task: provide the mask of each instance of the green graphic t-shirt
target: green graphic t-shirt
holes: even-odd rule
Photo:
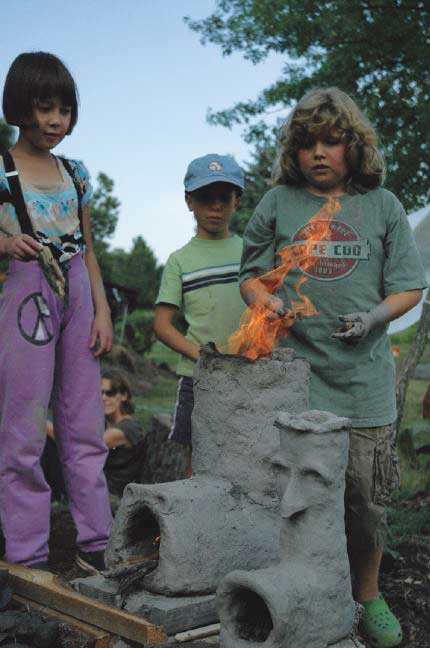
[[[393,194],[382,188],[362,194],[340,196],[340,209],[327,224],[327,232],[322,240],[315,240],[316,229],[310,221],[327,202],[326,198],[317,196],[299,188],[279,186],[267,192],[260,202],[245,232],[240,281],[261,275],[281,264],[277,252],[286,246],[313,238],[312,264],[304,270],[294,267],[277,293],[287,305],[298,297],[294,287],[299,277],[306,277],[299,290],[311,299],[318,312],[315,316],[297,318],[284,343],[296,350],[298,356],[308,359],[311,364],[311,408],[331,411],[337,415],[350,417],[354,427],[374,427],[389,424],[396,419],[395,386],[395,368],[386,326],[377,327],[363,340],[352,347],[330,336],[340,326],[339,315],[370,310],[390,294],[427,287],[424,272],[411,230],[402,206]],[[328,220],[324,212],[320,219]]]
[[[171,254],[164,269],[159,293],[155,304],[165,303],[174,305],[182,309],[188,325],[186,337],[200,346],[211,341],[218,345],[224,345],[230,336],[238,327],[240,319],[245,307],[239,291],[238,278],[242,248],[242,240],[237,236],[232,236],[226,239],[208,240],[195,237],[182,248]],[[186,357],[181,356],[177,369],[178,375],[193,376],[194,362]]]

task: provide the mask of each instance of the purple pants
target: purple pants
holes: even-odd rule
[[[50,490],[44,478],[40,460],[46,437],[46,416],[52,393],[54,427],[72,515],[77,529],[77,545],[84,551],[104,550],[111,530],[111,516],[107,487],[103,471],[107,450],[103,440],[104,418],[100,386],[99,363],[93,357],[88,347],[94,314],[87,270],[82,255],[78,254],[70,261],[68,306],[52,292],[37,262],[12,261],[0,300],[0,516],[6,543],[6,557],[8,561],[28,565],[47,560],[50,522]]]

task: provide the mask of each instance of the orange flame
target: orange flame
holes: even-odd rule
[[[297,316],[313,316],[318,314],[309,297],[302,292],[302,286],[308,279],[305,274],[301,275],[294,287],[298,299],[291,302],[291,309],[282,317],[276,315],[265,306],[265,298],[268,293],[272,294],[281,286],[291,269],[299,266],[302,271],[306,271],[318,261],[314,248],[317,242],[330,239],[330,224],[335,214],[340,208],[340,201],[335,197],[329,197],[327,201],[319,211],[308,221],[307,227],[310,234],[305,241],[286,246],[277,253],[281,260],[281,264],[273,270],[253,280],[250,285],[256,298],[252,306],[246,309],[240,323],[240,327],[228,340],[228,353],[245,356],[251,359],[269,355],[273,349],[278,338],[287,335]]]

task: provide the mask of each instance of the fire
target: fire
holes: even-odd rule
[[[283,283],[290,270],[298,266],[304,271],[308,270],[319,259],[315,254],[315,246],[319,242],[331,239],[330,224],[334,216],[340,209],[340,201],[335,197],[329,197],[327,201],[319,211],[310,219],[306,227],[312,232],[305,241],[288,245],[277,253],[281,260],[281,264],[273,270],[255,279],[251,285],[253,290],[257,297],[252,307],[247,308],[241,320],[239,329],[228,339],[228,353],[245,356],[251,359],[269,355],[273,349],[278,338],[287,335],[296,317],[303,316],[307,317],[319,314],[308,296],[302,292],[303,285],[308,279],[305,274],[301,275],[294,287],[298,299],[291,300],[291,308],[284,316],[277,316],[265,306],[264,298],[267,292],[273,294]]]

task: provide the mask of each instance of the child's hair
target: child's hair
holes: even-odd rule
[[[114,370],[104,370],[102,374],[101,378],[110,381],[111,389],[118,393],[124,394],[128,397],[126,401],[121,402],[120,409],[122,414],[134,414],[134,406],[132,402],[132,394],[130,385],[127,379],[120,371]]]
[[[70,126],[67,134],[71,133],[77,121],[78,115],[78,93],[76,85],[68,69],[59,58],[52,54],[44,52],[21,53],[13,62],[6,77],[3,95],[3,113],[6,120],[10,125],[21,127],[32,125],[34,107],[39,102],[55,99],[59,99],[62,104],[71,108],[71,117]]]
[[[385,166],[382,154],[378,149],[376,132],[351,97],[336,87],[326,88],[318,88],[311,90],[302,97],[287,119],[280,132],[278,155],[274,165],[272,176],[273,184],[304,185],[304,178],[299,167],[297,156],[298,149],[307,147],[314,138],[330,136],[333,129],[340,131],[346,145],[346,160],[350,175],[346,182],[349,189],[364,193],[381,185],[385,174]]]

